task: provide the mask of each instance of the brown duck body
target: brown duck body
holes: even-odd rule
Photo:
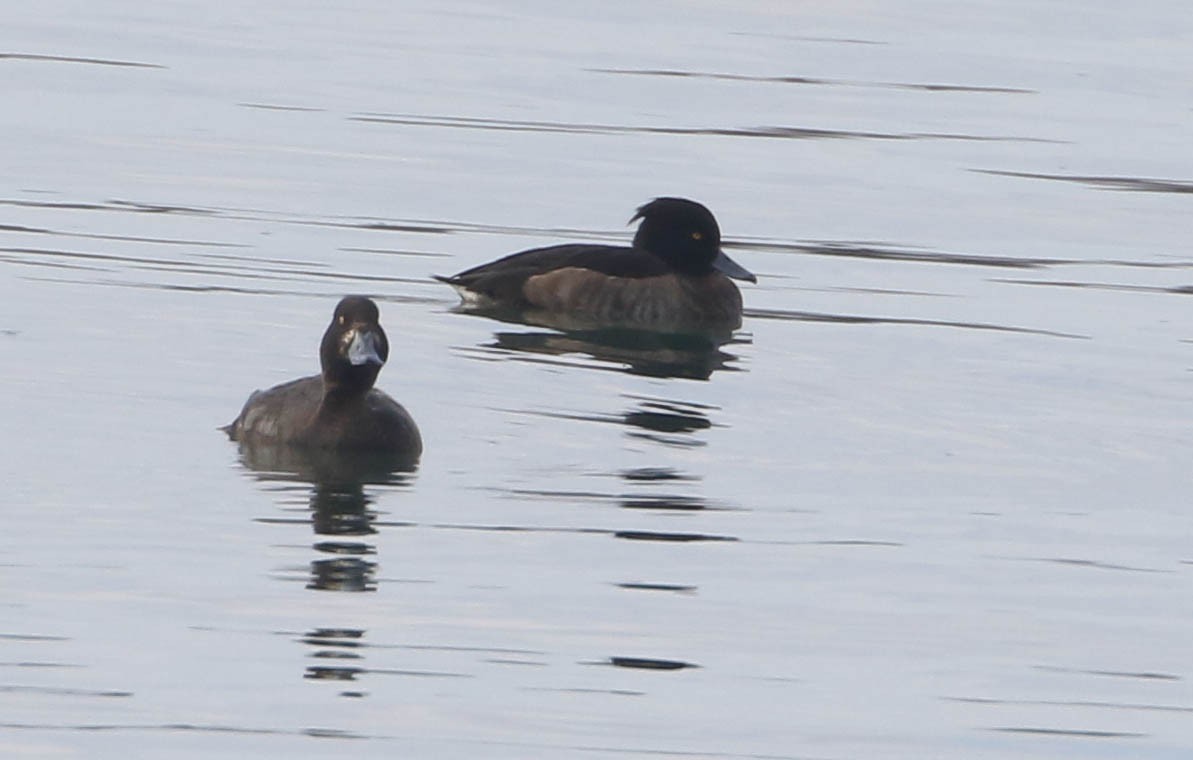
[[[563,268],[527,278],[522,287],[523,296],[530,306],[551,312],[572,314],[598,322],[652,328],[710,327],[735,329],[741,325],[742,298],[738,288],[725,276],[717,272],[704,275],[682,275],[671,273],[644,278],[618,277],[587,269]]]
[[[292,445],[322,449],[403,451],[416,458],[422,451],[422,441],[417,425],[404,407],[382,391],[374,388],[364,393],[342,398],[326,393],[322,376],[317,375],[291,381],[251,395],[237,418],[224,429],[232,440],[252,445]]]

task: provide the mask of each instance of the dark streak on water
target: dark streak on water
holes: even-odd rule
[[[672,468],[666,467],[642,467],[623,471],[617,474],[626,481],[648,483],[667,481],[699,481],[700,477],[684,474]]]
[[[70,688],[60,688],[24,685],[0,685],[0,693],[23,693],[58,696],[79,697],[115,697],[120,698],[133,696],[132,692],[128,691],[108,690],[94,690]]]
[[[448,116],[405,114],[364,114],[347,118],[354,121],[393,125],[523,132],[610,135],[633,134],[685,135],[782,139],[858,139],[903,141],[926,140],[947,140],[952,141],[1053,143],[1064,142],[1042,138],[1019,136],[997,136],[939,133],[890,133],[783,126],[727,127],[684,127],[638,126],[586,123],[509,120]]]
[[[1140,733],[1077,729],[1063,729],[1028,727],[993,727],[986,730],[999,732],[1036,735],[1064,737],[1099,738],[1135,738],[1146,737],[1147,734]]]
[[[1001,282],[1009,284],[1080,289],[1183,295],[1193,295],[1193,286],[1186,285],[1165,287],[1159,286],[1129,285],[1125,284],[1070,281],[1023,280],[1015,279],[994,279],[993,282]],[[1187,265],[1181,263],[1182,267]]]
[[[108,724],[30,723],[0,722],[0,729],[43,731],[110,732],[179,732],[222,733],[259,736],[294,736],[327,739],[356,739],[409,741],[406,737],[392,737],[321,728],[290,730],[221,725],[208,725],[184,723],[149,724]],[[801,756],[717,751],[670,750],[651,747],[623,747],[603,745],[582,745],[462,739],[464,743],[485,747],[503,747],[542,751],[570,750],[583,752],[619,755],[645,755],[699,758],[739,758],[743,760],[801,760]],[[557,689],[562,692],[619,694],[636,695],[633,691],[611,690]],[[344,696],[354,696],[358,692],[345,692]]]
[[[679,495],[653,495],[646,497],[622,498],[618,506],[627,509],[677,511],[683,512],[704,511],[742,511],[738,509],[715,506],[702,497]]]
[[[731,536],[694,533],[663,532],[639,530],[624,530],[613,532],[614,537],[630,540],[645,541],[676,542],[682,543],[691,542],[736,542],[741,539]]]
[[[723,242],[723,248],[781,253],[788,252],[823,256],[854,258],[884,261],[900,261],[950,264],[1019,269],[1036,269],[1065,266],[1110,266],[1134,268],[1163,269],[1193,268],[1193,261],[1143,261],[1139,260],[1031,258],[944,252],[897,247],[888,244],[844,241],[811,241],[796,243],[747,238],[727,239]]]
[[[1084,264],[1089,262],[1046,258],[1024,258],[930,251],[890,247],[879,244],[843,241],[811,241],[800,243],[789,243],[781,241],[755,240],[744,238],[723,240],[723,248],[781,253],[794,253],[884,261],[900,261],[1025,269],[1031,269],[1064,264]]]
[[[273,729],[223,725],[207,725],[184,723],[146,724],[47,724],[13,723],[0,723],[0,728],[11,729],[76,731],[85,732],[129,731],[140,732],[153,732],[158,731],[177,732],[221,733],[251,735],[301,736],[318,738],[356,739],[375,738],[351,732],[332,729],[313,728],[294,730]]]
[[[434,678],[475,678],[470,674],[436,671],[428,671],[397,669],[373,668],[341,668],[312,666],[307,668],[304,678],[312,680],[354,680],[358,674],[376,674]]]
[[[26,641],[30,642],[35,641],[68,641],[72,639],[66,637],[50,635],[24,634],[14,634],[0,633],[0,640]]]
[[[356,676],[369,671],[363,668],[316,666],[309,666],[303,676],[304,679],[313,680],[351,681],[356,680]]]
[[[695,593],[698,587],[693,585],[683,585],[654,583],[632,582],[622,582],[614,584],[618,587],[630,590],[663,591],[678,593]]]
[[[694,78],[734,81],[812,85],[887,88],[943,92],[991,93],[1008,94],[1038,94],[1036,90],[1020,88],[945,84],[898,83],[796,76],[762,76],[663,69],[615,69],[593,68],[586,71],[621,75]]]
[[[836,540],[821,540],[802,542],[807,545],[842,546],[890,547],[901,547],[906,545],[900,542],[859,539],[840,539]]]
[[[646,692],[633,690],[619,689],[568,688],[564,687],[523,687],[522,691],[584,694],[605,694],[621,696],[644,696]]]
[[[270,281],[307,282],[314,280],[343,281],[364,281],[384,283],[422,283],[421,279],[304,269],[218,264],[199,261],[174,260],[38,248],[0,247],[0,253],[13,254],[8,256],[0,256],[0,260],[30,266],[52,267],[112,272],[112,268],[82,264],[70,264],[60,261],[124,265],[133,270],[165,272]],[[185,289],[199,287],[205,290],[214,289],[218,286],[183,286],[172,284],[155,285],[163,289]],[[222,290],[237,290],[222,286]],[[145,287],[145,283],[137,283],[138,286]],[[106,284],[127,284],[123,283],[101,283]]]
[[[617,667],[639,669],[670,671],[701,667],[696,664],[675,660],[648,658],[613,656],[606,663]]]
[[[42,234],[65,237],[132,242],[140,242],[161,244],[208,247],[247,248],[252,247],[242,244],[192,240],[156,238],[88,233],[74,233],[42,228],[0,224],[0,232],[11,232],[29,234]]]
[[[959,328],[973,330],[1005,332],[1036,335],[1058,338],[1087,340],[1089,336],[1032,328],[1027,328],[987,323],[976,323],[956,321],[909,318],[879,317],[768,309],[754,309],[748,308],[743,311],[745,316],[758,319],[765,319],[832,323],[858,325],[881,324]]]
[[[530,649],[494,647],[479,647],[425,644],[388,644],[363,641],[364,630],[348,629],[318,629],[302,635],[298,640],[312,646],[326,646],[351,649],[401,650],[440,652],[471,653],[498,655],[546,655],[545,651]],[[279,635],[293,636],[293,632],[285,632]]]
[[[680,511],[744,511],[739,508],[719,505],[702,497],[676,494],[617,494],[583,491],[571,491],[536,489],[492,489],[516,497],[527,497],[552,501],[571,501],[575,502],[594,501],[615,504],[621,508],[632,509]]]
[[[998,705],[1021,705],[1075,707],[1143,711],[1186,713],[1193,713],[1193,707],[1181,705],[1162,705],[1138,703],[1122,703],[1086,700],[1016,700],[985,698],[944,697],[948,701],[952,701],[973,704]]]
[[[80,63],[107,66],[165,69],[169,67],[159,64],[103,59],[39,54],[9,53],[0,53],[0,60],[16,60],[50,62]]]
[[[767,39],[775,39],[805,42],[883,46],[892,44],[887,41],[852,38],[792,35],[769,33],[747,32],[727,32],[731,36],[736,36]]]
[[[1099,561],[1071,558],[1053,558],[1041,557],[1039,558],[1024,558],[1032,561],[1053,563],[1076,567],[1143,573],[1169,573],[1173,571],[1167,570],[1120,565]]]
[[[9,205],[18,207],[69,210],[83,210],[112,211],[146,213],[181,213],[193,215],[212,216],[218,213],[213,210],[190,207],[148,204],[118,200],[113,200],[102,203],[35,201],[12,199],[0,199],[0,205]]]
[[[424,234],[446,234],[452,231],[441,227],[416,223],[401,223],[345,217],[353,221],[344,221],[336,217],[325,219],[303,219],[280,213],[256,209],[243,209],[218,207],[204,208],[114,200],[103,203],[70,203],[8,199],[0,199],[0,205],[35,208],[163,214],[176,214],[186,216],[215,217],[236,221],[273,222],[342,229],[364,229],[368,230],[410,232]]]
[[[1193,182],[1165,179],[1111,176],[1094,176],[1047,174],[998,170],[971,169],[973,172],[1001,176],[1069,182],[1083,184],[1100,189],[1142,192],[1165,193],[1193,193]]]
[[[639,530],[616,530],[600,528],[583,528],[507,525],[490,525],[441,523],[428,526],[436,529],[505,532],[550,533],[567,533],[611,536],[615,538],[630,540],[671,542],[676,543],[699,542],[736,542],[741,540],[737,537],[696,533],[662,532]]]
[[[706,430],[715,426],[703,413],[696,410],[686,410],[682,407],[658,402],[645,402],[640,409],[628,411],[621,415],[573,413],[530,410],[492,408],[492,410],[513,414],[534,416],[564,420],[569,420],[623,425],[634,428],[639,428],[659,433],[676,434],[686,434]]]
[[[237,103],[239,107],[278,111],[309,112],[325,112],[327,109],[318,108],[280,105],[270,104],[246,103]]]
[[[376,549],[371,546],[355,543],[326,541],[313,543],[312,548],[322,553],[335,554],[366,555],[376,554]]]
[[[1036,669],[1052,672],[1113,677],[1131,678],[1153,680],[1183,680],[1181,676],[1166,673],[1152,672],[1141,672],[1119,671],[1080,669],[1043,665],[1037,665]]]
[[[134,289],[205,293],[223,293],[271,296],[292,296],[317,298],[326,296],[326,293],[314,290],[296,290],[234,287],[235,286],[189,285],[162,283],[145,283],[95,280],[75,280],[64,278],[26,277],[33,281],[91,285]],[[396,303],[439,303],[439,299],[372,294],[356,290],[359,294],[368,296],[377,301]],[[109,271],[92,267],[64,267],[63,268]],[[40,266],[52,266],[46,262]]]
[[[430,252],[404,250],[372,248],[350,247],[341,247],[336,250],[347,252],[366,253],[373,253],[402,256],[433,258],[451,258],[451,254]]]

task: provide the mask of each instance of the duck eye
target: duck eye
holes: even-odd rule
[[[338,324],[343,325],[346,323],[346,319],[345,315],[342,314],[338,316],[337,320]]]
[[[697,241],[702,240],[704,236],[702,232],[698,231],[691,232],[691,238]]]

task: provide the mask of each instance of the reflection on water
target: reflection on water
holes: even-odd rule
[[[335,540],[315,542],[313,547],[317,553],[333,556],[313,560],[310,564],[310,577],[306,587],[313,590],[362,592],[376,590],[376,563],[362,557],[376,554],[376,547],[363,541],[349,541],[342,538],[376,534],[376,513],[369,508],[373,498],[366,493],[364,485],[404,485],[417,464],[408,457],[388,452],[342,452],[302,449],[297,447],[243,444],[240,449],[242,463],[262,481],[310,482],[309,503],[312,527],[315,535],[339,537]]]
[[[322,485],[352,486],[359,488],[364,485],[405,485],[417,467],[417,460],[397,452],[342,452],[273,445],[249,445],[241,443],[239,451],[242,464],[256,475],[259,481],[305,481],[317,486]]]
[[[664,591],[687,594],[694,593],[697,591],[697,587],[693,585],[670,584],[662,583],[632,582],[622,582],[615,584],[620,588],[631,590],[656,591]]]
[[[636,541],[648,541],[680,543],[697,542],[735,542],[741,540],[734,536],[693,533],[670,532],[635,530],[613,531],[614,538]]]
[[[509,324],[528,325],[549,328],[553,331],[499,331],[494,333],[494,341],[479,346],[484,355],[501,354],[505,359],[521,353],[535,357],[576,355],[589,357],[603,363],[615,365],[630,374],[662,378],[679,378],[708,380],[715,371],[742,371],[734,364],[738,357],[721,349],[724,345],[752,343],[749,337],[733,335],[731,331],[706,329],[681,325],[673,332],[638,329],[632,326],[610,326],[590,323],[576,317],[543,312],[471,307],[462,305],[453,308],[455,312],[492,319]],[[544,361],[538,357],[528,361]]]
[[[674,660],[634,657],[625,657],[615,656],[608,659],[608,664],[618,667],[636,669],[659,670],[667,671],[701,667],[693,663]]]
[[[718,409],[714,406],[626,394],[626,397],[638,402],[636,407],[620,414],[575,413],[533,410],[504,410],[514,413],[560,419],[623,425],[627,427],[626,436],[675,447],[697,447],[707,445],[705,441],[690,435],[715,427],[707,412]],[[624,477],[628,480],[651,481],[674,479],[692,479],[688,476],[681,476],[666,468],[653,468],[647,467],[629,471]]]
[[[308,666],[303,677],[309,680],[344,681],[355,681],[357,676],[367,670],[359,665],[364,657],[357,651],[362,645],[365,631],[357,629],[339,628],[319,628],[305,634],[301,641],[316,649],[308,656],[325,661],[320,664]],[[353,697],[364,696],[360,691],[344,691],[340,695]]]
[[[673,468],[667,467],[643,467],[622,471],[619,476],[629,482],[644,482],[677,481],[698,480],[699,478],[685,474]]]
[[[621,508],[630,509],[655,510],[688,511],[701,511],[709,508],[707,500],[701,497],[678,495],[652,495],[645,497],[640,497],[623,499],[620,504]]]
[[[376,534],[380,524],[371,506],[375,498],[366,491],[366,486],[406,486],[417,467],[417,461],[393,452],[341,452],[272,445],[254,445],[243,443],[239,446],[241,462],[261,482],[309,483],[309,507],[312,530],[318,536],[329,536],[333,539],[315,541],[311,547],[322,557],[310,561],[309,576],[304,588],[317,591],[372,592],[377,590],[377,562],[364,558],[377,555],[376,546],[363,540],[350,540]],[[368,670],[359,664],[365,630],[330,626],[316,629],[304,635],[301,641],[317,649],[311,656],[323,662],[305,667],[304,678],[309,680],[352,681]],[[341,697],[362,697],[364,691],[341,691]],[[267,522],[292,523],[288,519]]]
[[[705,414],[699,410],[669,402],[646,400],[641,405],[641,409],[625,413],[625,424],[661,433],[686,433],[708,429],[713,425]]]
[[[376,563],[356,558],[317,559],[311,562],[311,579],[307,586],[307,589],[339,591],[376,591],[375,575]]]
[[[738,357],[720,350],[716,345],[685,340],[688,336],[655,335],[626,331],[585,331],[572,333],[531,332],[525,333],[495,332],[495,341],[486,346],[491,349],[555,356],[574,354],[585,355],[603,362],[622,365],[626,373],[653,377],[708,380],[716,370],[738,370],[728,364]],[[672,337],[684,338],[676,341],[665,340]]]

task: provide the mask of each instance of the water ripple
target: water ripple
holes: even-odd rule
[[[1101,676],[1155,680],[1183,680],[1181,676],[1167,673],[1153,672],[1139,672],[1068,668],[1055,666],[1039,665],[1035,669],[1051,672]]]
[[[1036,735],[1077,737],[1090,738],[1136,738],[1149,736],[1147,734],[1131,732],[1122,732],[1086,729],[1067,729],[1032,727],[992,727],[987,730],[1000,732]]]
[[[892,133],[771,125],[748,127],[694,127],[640,126],[588,123],[511,120],[454,116],[407,114],[367,113],[348,117],[352,121],[392,125],[520,132],[608,135],[629,134],[705,136],[781,139],[861,139],[898,141],[931,140],[1001,142],[1063,143],[1064,141],[1025,136],[975,135],[955,133]]]
[[[632,69],[595,68],[586,70],[590,72],[632,76],[694,78],[717,80],[788,84],[859,87],[902,89],[935,92],[995,93],[1000,94],[1038,94],[1037,90],[1023,88],[969,85],[922,83],[908,83],[837,79],[800,76],[763,76],[664,69]]]
[[[1193,182],[1167,179],[1115,176],[1067,175],[980,169],[970,169],[974,172],[991,175],[1078,183],[1099,189],[1142,192],[1165,193],[1193,193]]]
[[[17,60],[43,62],[59,62],[88,64],[105,66],[165,69],[169,67],[163,65],[150,63],[94,58],[39,54],[0,52],[0,60]]]
[[[1036,335],[1058,338],[1087,340],[1090,336],[1033,328],[1027,328],[988,323],[912,318],[881,317],[770,309],[747,308],[742,312],[746,317],[762,319],[833,323],[842,324],[882,324],[957,328],[973,330],[1005,332]]]
[[[133,696],[133,692],[120,690],[98,690],[20,685],[0,684],[0,693],[22,693],[57,696],[86,697],[115,697],[120,698]]]

